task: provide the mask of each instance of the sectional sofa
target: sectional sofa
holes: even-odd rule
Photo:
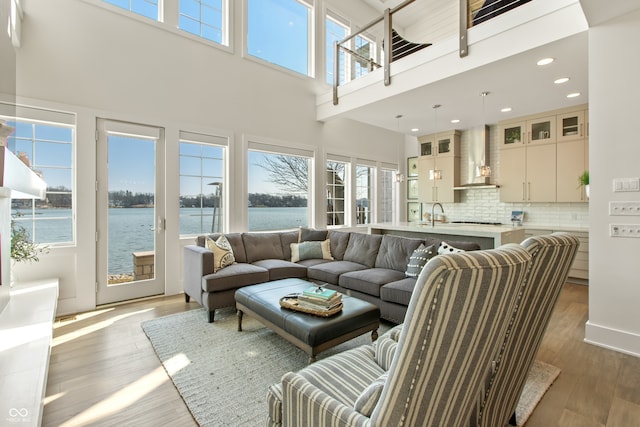
[[[184,246],[184,290],[187,303],[192,298],[209,311],[209,322],[213,322],[216,309],[235,305],[234,293],[240,287],[287,278],[303,278],[375,304],[380,307],[382,318],[395,323],[402,323],[416,282],[416,263],[436,254],[443,241],[434,238],[416,239],[390,235],[380,235],[332,230],[318,230],[302,228],[293,231],[273,232],[254,232],[219,234],[198,236],[195,245]],[[479,250],[479,245],[473,242],[447,241],[451,247],[463,250]]]

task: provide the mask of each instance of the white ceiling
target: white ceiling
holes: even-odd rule
[[[588,37],[586,31],[575,35],[507,58],[404,93],[345,112],[341,116],[411,135],[421,135],[447,129],[468,129],[483,124],[493,124],[506,119],[588,103]],[[396,6],[404,0],[363,0],[380,11]],[[551,65],[537,66],[536,62],[542,57],[552,57],[556,59]],[[554,80],[561,77],[570,77],[569,82],[562,84],[554,84]],[[565,96],[574,92],[582,93],[579,97],[570,99]],[[511,107],[512,111],[504,114],[500,110],[505,107]],[[436,113],[432,107],[436,104],[441,104]],[[451,119],[460,119],[458,124],[451,123]],[[413,15],[410,19],[420,20],[419,16]],[[488,96],[482,97],[481,92],[489,92]],[[402,25],[410,25],[410,21],[403,21]],[[416,127],[420,131],[410,131]],[[422,11],[427,8],[415,8]],[[436,2],[447,0],[432,0]]]

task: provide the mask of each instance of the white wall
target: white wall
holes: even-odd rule
[[[610,21],[599,24],[589,29],[589,62],[590,164],[591,188],[590,211],[590,258],[589,319],[586,329],[586,341],[640,356],[640,267],[637,256],[640,252],[640,239],[618,238],[609,237],[609,224],[614,223],[640,224],[640,217],[612,217],[607,214],[609,201],[631,201],[640,202],[640,193],[613,193],[612,180],[616,178],[640,177],[640,145],[638,141],[638,118],[640,114],[640,87],[637,83],[640,72],[640,56],[632,52],[637,52],[637,42],[640,38],[640,9]]]
[[[316,168],[323,167],[322,155],[327,152],[354,154],[370,160],[403,163],[403,137],[392,132],[346,120],[336,120],[325,124],[315,121],[315,91],[325,86],[312,79],[275,69],[258,61],[242,57],[242,29],[241,2],[234,2],[235,44],[233,52],[194,41],[151,22],[145,23],[79,0],[32,0],[26,2],[22,46],[17,55],[18,76],[17,87],[20,100],[27,103],[74,112],[78,117],[76,161],[77,247],[55,248],[38,263],[18,271],[21,280],[50,276],[60,276],[60,296],[58,315],[91,309],[95,306],[95,172],[96,154],[94,138],[96,116],[161,126],[165,128],[167,141],[167,247],[166,294],[181,293],[181,248],[186,242],[180,242],[178,234],[178,156],[177,139],[179,130],[221,131],[231,136],[230,159],[231,230],[243,230],[246,223],[246,160],[245,147],[247,135],[316,149]],[[323,226],[323,215],[319,214],[317,226]]]

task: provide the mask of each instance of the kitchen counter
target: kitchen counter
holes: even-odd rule
[[[489,225],[454,223],[437,223],[432,228],[430,223],[419,223],[400,222],[396,223],[381,223],[369,225],[369,233],[374,234],[388,234],[419,238],[427,235],[440,238],[444,240],[460,240],[477,242],[484,249],[490,249],[495,248],[507,243],[521,243],[525,238],[525,227],[520,226],[516,227],[509,225]]]

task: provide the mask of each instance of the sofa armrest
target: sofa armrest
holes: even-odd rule
[[[183,284],[184,292],[202,305],[202,277],[214,272],[214,265],[213,252],[206,248],[195,245],[188,245],[183,248]]]
[[[282,411],[283,425],[294,426],[312,425],[319,420],[324,420],[333,427],[342,427],[371,426],[371,420],[363,415],[320,390],[299,374],[288,372],[282,378],[283,391],[282,404]]]

